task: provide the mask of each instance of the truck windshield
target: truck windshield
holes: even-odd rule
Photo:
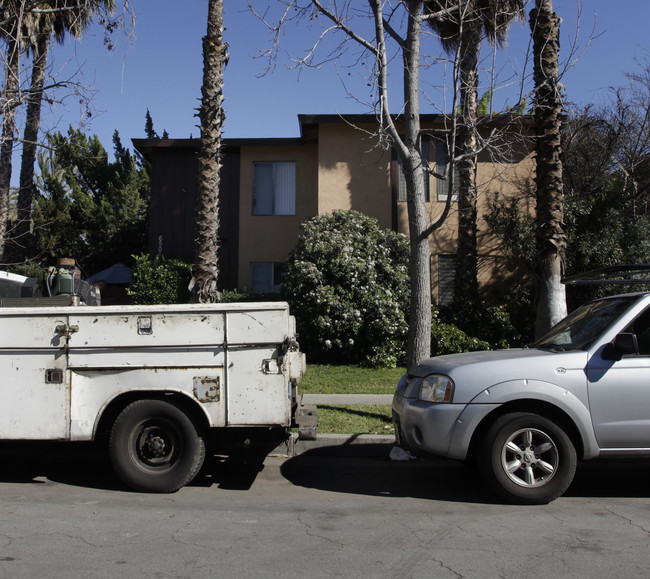
[[[638,296],[622,296],[620,297],[603,299],[586,304],[577,309],[557,324],[545,335],[530,346],[534,348],[547,349],[558,351],[587,350],[638,298]]]

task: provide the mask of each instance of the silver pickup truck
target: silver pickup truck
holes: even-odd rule
[[[577,461],[601,457],[650,456],[650,293],[636,293],[605,298],[582,305],[529,348],[468,353],[436,357],[425,360],[401,379],[393,399],[393,416],[399,445],[416,454],[426,454],[470,461],[476,465],[486,483],[502,497],[511,502],[527,504],[546,503],[564,494],[573,479]]]

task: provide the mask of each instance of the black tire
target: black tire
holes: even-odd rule
[[[205,457],[205,442],[194,424],[185,412],[174,403],[160,400],[140,400],[130,404],[119,414],[112,428],[109,443],[109,454],[114,469],[122,481],[134,490],[146,492],[170,493],[176,491],[190,482],[200,470]]]
[[[492,424],[481,446],[477,459],[477,465],[483,478],[493,491],[509,502],[520,504],[545,504],[559,497],[567,490],[573,479],[577,464],[577,457],[573,443],[563,429],[553,422],[541,416],[531,413],[510,413],[500,417]]]

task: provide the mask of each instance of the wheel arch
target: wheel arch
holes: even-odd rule
[[[187,414],[195,425],[198,430],[204,437],[210,427],[209,420],[204,410],[198,402],[183,392],[161,391],[134,391],[121,393],[106,404],[100,413],[95,425],[94,439],[102,444],[107,443],[111,429],[118,416],[129,404],[141,400],[158,400],[172,403]]]
[[[476,458],[477,452],[491,425],[501,416],[515,412],[526,412],[540,415],[554,422],[566,432],[574,446],[579,459],[583,459],[585,455],[585,442],[578,426],[569,414],[562,409],[548,402],[536,399],[518,399],[503,404],[484,417],[473,432],[468,452],[468,459],[473,462]]]

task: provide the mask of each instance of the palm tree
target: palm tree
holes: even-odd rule
[[[566,233],[564,225],[564,199],[561,154],[562,91],[559,82],[559,17],[554,13],[552,0],[535,0],[535,7],[530,14],[530,24],[533,40],[535,98],[533,111],[536,133],[536,181],[537,191],[536,226],[537,253],[536,272],[537,290],[536,294],[537,304],[536,336],[541,336],[553,325],[566,315],[566,297],[561,278],[564,268],[566,245]]]
[[[483,34],[493,45],[502,46],[506,43],[508,27],[514,19],[523,15],[524,0],[428,0],[426,6],[428,13],[439,15],[429,21],[431,26],[439,36],[445,51],[458,56],[460,95],[460,109],[456,150],[449,157],[457,157],[458,183],[458,235],[457,268],[455,288],[456,302],[460,303],[461,297],[465,304],[478,303],[477,258],[477,192],[476,187],[477,147],[476,130],[478,111],[478,61]]]
[[[6,0],[0,7],[0,35],[4,40],[7,47],[7,52],[4,89],[2,95],[0,112],[3,116],[0,150],[0,258],[3,254],[9,214],[9,206],[12,166],[12,159],[15,128],[16,130],[15,115],[19,102],[20,50],[19,38],[20,22],[19,17],[21,0]]]
[[[221,133],[225,116],[223,108],[223,72],[228,59],[227,46],[223,40],[223,0],[209,0],[208,11],[207,33],[203,40],[203,71],[202,100],[199,112],[201,128],[201,144],[199,156],[199,171],[196,222],[197,234],[195,260],[190,288],[194,300],[200,303],[218,302],[219,296],[217,289],[218,263],[219,198],[221,159]]]
[[[24,34],[28,48],[32,50],[32,72],[30,89],[27,98],[26,121],[23,138],[23,147],[17,207],[17,219],[10,252],[13,261],[25,261],[29,255],[32,203],[34,196],[34,170],[40,121],[44,82],[51,37],[61,44],[67,32],[78,38],[89,24],[93,16],[103,10],[109,13],[114,10],[114,0],[52,0],[41,4],[40,8],[49,8],[52,12],[39,13],[31,15],[24,21]]]

